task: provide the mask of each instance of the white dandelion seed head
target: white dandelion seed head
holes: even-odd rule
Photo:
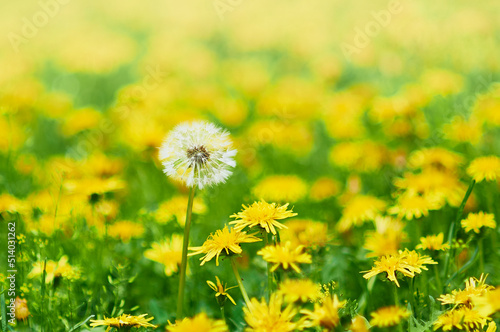
[[[237,151],[232,148],[232,142],[227,131],[220,128],[211,123],[204,121],[198,121],[196,122],[187,122],[179,124],[167,135],[159,149],[159,157],[164,167],[164,173],[168,176],[182,181],[189,187],[197,186],[201,189],[206,186],[210,186],[218,184],[225,181],[232,173],[231,168],[235,167],[236,163],[234,157]]]

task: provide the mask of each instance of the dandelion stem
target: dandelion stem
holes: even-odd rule
[[[220,306],[221,316],[223,321],[226,322],[225,314],[224,305],[222,305]]]
[[[395,306],[398,307],[399,307],[399,302],[398,291],[398,287],[395,283],[394,286],[394,296]],[[399,332],[403,332],[402,325],[400,324],[398,324],[398,330]]]
[[[268,284],[268,301],[271,297],[271,295],[274,287],[274,276],[272,271],[271,270],[271,263],[269,262],[267,262],[267,266]],[[269,238],[270,234],[266,232],[264,235],[265,241],[265,245],[266,247],[269,243]]]
[[[411,278],[410,279],[409,288],[410,296],[410,303],[412,308],[413,316],[418,319],[417,310],[415,298],[414,291],[415,293],[414,286],[414,279],[415,277]]]
[[[437,263],[436,265],[435,263],[433,266],[435,276],[435,280],[438,292],[439,291],[440,291],[442,287],[442,283],[439,272]]]
[[[394,297],[395,305],[398,306],[399,306],[398,288],[397,285],[394,285]]]
[[[452,242],[455,237],[458,230],[457,224],[458,225],[462,216],[463,211],[467,201],[473,189],[476,182],[475,180],[472,180],[470,184],[462,202],[459,208],[455,221],[450,224],[448,235],[448,240],[447,242],[450,248],[447,254],[445,261],[445,272],[444,274],[445,278],[448,278],[448,275],[450,259],[454,256],[455,252],[454,248],[452,246]]]
[[[184,232],[183,245],[182,258],[180,270],[179,288],[178,295],[177,310],[177,314],[176,319],[181,320],[183,317],[183,311],[184,293],[186,277],[187,258],[187,254],[189,241],[189,237],[191,222],[193,202],[196,188],[194,185],[190,190],[188,202]]]
[[[479,269],[481,273],[484,273],[484,248],[483,239],[482,237],[478,240],[479,256]]]
[[[230,262],[231,260],[231,265],[237,281],[239,287],[243,297],[248,308],[250,306],[250,302],[249,298],[245,289],[241,278],[238,271],[234,257],[231,257]]]

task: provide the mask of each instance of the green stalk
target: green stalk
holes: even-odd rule
[[[462,202],[459,208],[455,221],[450,224],[448,236],[448,240],[447,242],[450,248],[447,254],[445,261],[445,270],[444,277],[448,279],[448,275],[450,260],[455,253],[455,249],[452,246],[452,242],[455,237],[458,230],[457,224],[458,225],[462,216],[464,208],[469,197],[473,189],[476,182],[475,180],[472,180],[470,184]]]
[[[183,317],[183,311],[184,293],[186,277],[187,259],[187,254],[189,241],[189,237],[192,215],[192,210],[195,192],[196,187],[194,185],[190,190],[188,202],[184,232],[183,245],[182,258],[180,270],[180,275],[178,295],[177,308],[177,314],[176,319],[180,321]]]
[[[267,262],[267,266],[268,286],[268,300],[270,300],[273,289],[274,283],[274,276],[272,271],[271,270],[271,263]],[[264,235],[265,242],[265,246],[268,246],[269,244],[269,236],[270,234],[266,232]]]
[[[478,238],[479,256],[479,269],[481,273],[484,273],[484,249],[483,238],[482,236],[479,240]]]
[[[394,296],[395,306],[399,307],[399,302],[398,291],[398,287],[395,283],[394,285]],[[403,330],[401,324],[398,324],[398,330],[399,332],[403,332]]]
[[[436,265],[435,263],[433,266],[435,277],[435,281],[437,285],[437,289],[439,292],[442,288],[442,283],[439,272],[437,263]]]
[[[238,271],[234,257],[231,257],[230,259],[232,268],[234,273],[239,287],[243,297],[248,308],[249,306],[250,308],[250,300],[245,289],[241,278]]]
[[[410,279],[409,287],[410,295],[410,303],[412,308],[413,316],[416,318],[418,318],[417,311],[416,303],[414,293],[414,279],[415,277],[411,278]]]
[[[221,307],[220,305],[221,316],[223,321],[226,322],[225,314],[224,305],[222,305]]]

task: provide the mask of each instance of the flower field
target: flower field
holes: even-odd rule
[[[0,4],[0,113],[0,331],[168,331],[172,332],[405,331],[496,331],[500,320],[500,26],[498,1],[376,1],[220,0],[180,2],[152,0],[148,2],[43,0]]]

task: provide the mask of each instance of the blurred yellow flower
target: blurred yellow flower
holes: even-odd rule
[[[390,217],[385,217],[377,216],[374,222],[376,227],[376,231],[370,231],[366,233],[364,248],[370,251],[366,256],[369,257],[378,257],[393,254],[397,254],[402,242],[407,239],[407,234],[403,231],[404,227],[404,223],[401,222]]]
[[[463,162],[463,157],[457,153],[453,152],[441,147],[433,147],[431,148],[426,148],[422,149],[412,152],[409,158],[408,163],[408,167],[412,169],[416,169],[433,168],[442,171],[456,172],[459,165],[460,166]]]
[[[495,215],[482,212],[482,211],[477,213],[469,213],[466,219],[463,219],[461,222],[462,227],[464,228],[466,232],[474,231],[475,233],[479,233],[481,227],[485,227],[494,228],[496,227],[496,223],[494,219]]]
[[[422,75],[420,79],[421,84],[431,95],[435,95],[440,94],[445,96],[451,94],[455,94],[461,91],[463,87],[464,83],[464,78],[460,74],[452,72],[447,70],[439,69],[431,69],[425,71]]]
[[[416,249],[427,250],[444,250],[442,251],[449,249],[449,245],[447,243],[443,243],[444,235],[442,232],[436,235],[429,235],[425,237],[421,237],[420,240],[420,244],[416,245]]]
[[[431,209],[438,209],[447,202],[452,206],[459,206],[466,192],[466,186],[459,181],[457,175],[431,168],[427,168],[418,173],[405,173],[403,178],[398,178],[394,181],[394,185],[399,188],[406,190],[407,193],[412,195],[419,194],[434,204]]]
[[[500,176],[500,158],[496,156],[486,156],[477,158],[472,161],[467,169],[467,173],[477,182],[480,182],[484,180],[491,181],[496,181]]]
[[[30,316],[30,312],[28,308],[27,301],[26,299],[21,299],[20,297],[16,297],[15,302],[15,316],[17,320],[25,320]]]
[[[279,234],[283,242],[291,241],[293,247],[294,246],[302,245],[305,247],[315,249],[318,247],[324,247],[330,242],[331,238],[328,233],[328,227],[327,223],[323,222],[314,221],[306,219],[293,219],[285,223],[286,228]]]
[[[226,225],[222,230],[218,230],[214,233],[209,235],[209,236],[202,246],[196,247],[190,247],[189,250],[194,251],[187,256],[192,256],[200,254],[204,254],[206,255],[199,259],[203,262],[199,265],[203,265],[214,257],[216,257],[216,266],[220,265],[218,259],[221,254],[228,256],[235,254],[239,254],[242,252],[241,243],[249,243],[261,241],[261,239],[255,237],[254,234],[246,234],[246,232],[238,231],[233,228],[230,231]]]
[[[373,196],[365,195],[356,195],[347,202],[342,212],[342,216],[337,225],[337,229],[341,232],[345,232],[349,230],[354,226],[359,226],[370,220],[374,220],[377,215],[384,211],[387,205],[384,201]]]
[[[330,152],[329,157],[331,163],[335,165],[350,171],[369,172],[373,172],[379,170],[383,165],[387,163],[389,150],[384,145],[371,141],[362,141],[358,142],[344,142],[334,145]]]
[[[374,312],[371,313],[372,319],[370,320],[370,324],[382,328],[397,325],[402,321],[400,320],[406,319],[410,316],[411,312],[403,308],[396,306],[389,306],[387,307],[383,307],[378,309]]]
[[[478,121],[474,119],[465,120],[464,118],[460,117],[454,117],[450,123],[443,126],[443,131],[446,138],[454,142],[461,143],[469,143],[473,145],[477,145],[481,140],[483,133],[482,124]]]
[[[279,202],[292,202],[292,203],[302,200],[307,194],[307,184],[300,177],[293,175],[272,175],[263,179],[253,188],[252,193],[256,198],[268,201]]]
[[[165,267],[165,274],[170,277],[173,273],[177,272],[182,259],[182,250],[183,236],[174,233],[171,237],[166,239],[161,242],[156,242],[152,244],[152,249],[145,250],[144,256],[149,259],[164,265]]]
[[[161,203],[157,210],[155,214],[155,219],[159,224],[164,224],[175,218],[178,223],[183,228],[185,223],[186,217],[186,208],[188,201],[188,195],[183,195],[181,196],[175,196],[165,202]],[[202,198],[198,197],[194,197],[193,204],[192,213],[197,214],[203,214],[206,212],[207,208]]]
[[[493,315],[495,313],[500,311],[500,287],[498,287],[493,289],[489,289],[485,292],[478,296],[472,296],[471,299],[475,309],[479,312],[480,315],[484,317]]]
[[[316,180],[311,186],[309,193],[309,197],[314,201],[322,201],[335,196],[339,194],[341,185],[337,180],[326,177],[323,177]]]
[[[275,203],[268,203],[264,201],[258,201],[260,202],[255,202],[251,205],[247,206],[243,205],[243,210],[235,214],[231,215],[231,218],[235,218],[235,220],[228,223],[234,225],[235,230],[240,231],[248,226],[250,228],[258,226],[263,229],[268,233],[276,234],[276,228],[281,229],[287,228],[286,226],[277,221],[298,215],[291,210],[287,210],[288,203],[282,206],[278,205]]]
[[[440,208],[439,200],[435,197],[429,196],[424,197],[410,191],[411,192],[405,192],[398,196],[396,204],[387,210],[389,214],[395,214],[399,218],[404,218],[407,220],[411,220],[420,218],[423,216],[429,216],[429,210],[436,210]]]
[[[112,237],[118,238],[125,243],[129,242],[131,238],[140,237],[144,232],[144,225],[131,221],[123,220],[122,221],[118,221],[108,226],[108,235]]]
[[[45,266],[45,272],[46,274],[45,283],[50,283],[56,278],[63,277],[71,279],[79,279],[79,270],[68,263],[68,256],[62,256],[58,262],[47,260]],[[39,276],[43,274],[44,268],[44,261],[38,261],[33,264],[33,268],[26,277],[30,278],[34,278]]]
[[[306,264],[312,264],[312,258],[310,254],[303,252],[304,246],[300,245],[293,248],[291,242],[287,242],[284,244],[270,245],[263,248],[256,253],[261,256],[262,256],[265,261],[274,264],[271,269],[271,271],[275,271],[280,265],[286,270],[290,267],[299,274],[301,271],[297,264],[299,263]]]
[[[61,128],[62,132],[65,136],[71,136],[76,134],[84,130],[92,129],[96,127],[102,118],[102,113],[94,109],[90,108],[86,108],[71,112],[65,117]]]
[[[298,302],[306,303],[309,302],[314,302],[321,298],[321,285],[316,283],[309,279],[287,279],[279,284],[279,288],[277,293],[283,297],[285,302],[289,303]]]
[[[335,294],[323,300],[321,304],[315,302],[313,311],[304,309],[300,311],[304,315],[305,321],[303,324],[304,327],[319,327],[323,329],[323,331],[332,331],[339,325],[340,321],[339,313],[339,309],[344,307],[347,301],[340,301],[336,294]]]
[[[367,319],[362,316],[356,316],[352,321],[352,323],[350,329],[353,332],[367,332],[369,331],[367,326],[368,324]]]

